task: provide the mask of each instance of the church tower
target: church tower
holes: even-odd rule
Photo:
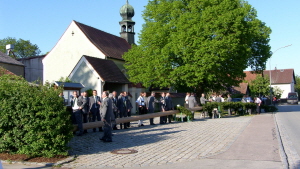
[[[134,33],[134,28],[135,22],[131,20],[134,15],[134,9],[130,4],[129,6],[128,0],[127,1],[127,3],[121,7],[120,12],[121,18],[122,16],[122,21],[119,22],[121,30],[120,35],[123,38],[127,41],[130,45],[135,43],[134,39],[135,31]]]

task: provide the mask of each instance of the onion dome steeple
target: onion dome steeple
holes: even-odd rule
[[[122,38],[123,38],[130,44],[134,44],[134,34],[135,36],[134,28],[135,22],[131,20],[134,15],[134,9],[128,2],[128,0],[127,0],[126,4],[122,6],[120,10],[120,14],[122,18],[122,22],[121,20],[119,23],[121,27],[121,31],[120,34]]]

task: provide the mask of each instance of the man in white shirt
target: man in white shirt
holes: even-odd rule
[[[255,101],[254,101],[256,105],[256,108],[257,114],[260,114],[260,109],[261,111],[260,105],[261,107],[261,101],[259,97],[255,97]]]
[[[78,126],[79,134],[76,135],[78,136],[82,136],[83,134],[83,130],[82,117],[82,113],[81,108],[82,107],[78,106],[78,98],[77,91],[74,91],[73,94],[73,99],[71,100],[72,110],[72,116],[74,117],[75,121]]]

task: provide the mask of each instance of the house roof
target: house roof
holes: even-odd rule
[[[47,55],[39,55],[41,56],[36,56],[23,58],[19,58],[17,59],[18,61],[29,60],[39,58],[43,58]]]
[[[295,69],[277,69],[273,70],[264,70],[264,75],[266,76],[270,76],[270,72],[271,74],[271,83],[274,84],[286,84],[295,83],[297,82],[293,79],[295,79],[294,70]]]
[[[84,85],[80,83],[75,83],[65,82],[61,82],[55,81],[54,84],[58,86],[62,86],[62,85],[66,88],[84,88]]]
[[[82,56],[86,58],[86,59],[94,69],[100,76],[105,82],[116,83],[130,83],[126,77],[112,60],[106,60],[98,58],[87,56]]]
[[[248,83],[240,83],[239,86],[234,86],[232,89],[231,93],[234,94],[240,93],[243,94],[247,94],[248,87]]]
[[[250,82],[256,79],[257,74],[255,72],[251,71],[244,71],[244,72],[246,75],[244,79],[245,81]]]
[[[25,65],[20,62],[12,58],[4,53],[0,51],[0,63],[4,63],[16,65],[23,66]]]
[[[131,48],[130,44],[124,39],[120,37],[113,35],[84,24],[74,21],[75,23],[82,31],[91,42],[107,57],[122,60],[124,60],[121,56]]]
[[[264,76],[269,77],[271,71],[271,83],[274,84],[289,84],[293,82],[296,83],[294,79],[295,79],[294,70],[295,69],[276,69],[274,70],[264,70],[263,72]],[[250,82],[256,79],[257,74],[251,71],[245,71],[243,72],[247,75],[246,76],[244,79],[245,81]]]

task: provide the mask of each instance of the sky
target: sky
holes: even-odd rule
[[[126,0],[0,0],[0,39],[11,37],[18,39],[28,40],[32,43],[37,45],[40,49],[42,54],[49,52],[55,45],[73,20],[77,21],[112,34],[118,36],[120,31],[119,23],[122,19],[119,13],[120,8],[126,3]],[[273,30],[270,36],[270,44],[273,54],[267,63],[267,70],[274,69],[288,69],[293,68],[295,71],[295,75],[300,75],[300,58],[299,54],[300,46],[300,0],[248,0],[248,3],[252,5],[257,11],[258,18]],[[133,6],[135,11],[135,16],[131,19],[135,21],[136,43],[138,40],[138,35],[142,28],[144,22],[142,15],[144,8],[147,4],[149,0],[129,0],[129,4]]]

